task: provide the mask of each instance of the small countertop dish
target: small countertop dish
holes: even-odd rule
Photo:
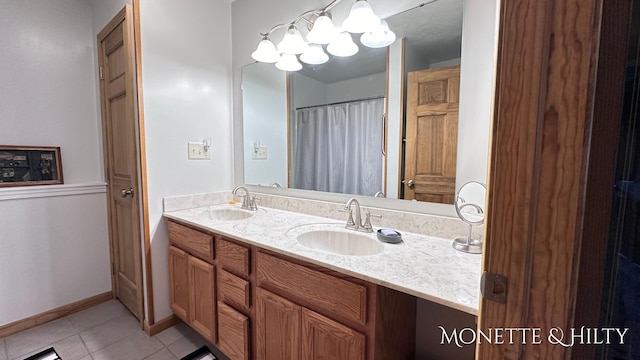
[[[367,281],[406,293],[474,315],[478,314],[481,256],[457,252],[451,246],[451,239],[446,239],[402,232],[402,242],[397,244],[383,243],[377,239],[375,227],[373,234],[344,229],[345,222],[314,216],[263,207],[246,216],[240,213],[240,205],[224,204],[163,213],[165,217],[211,231],[233,239],[315,264]],[[335,239],[352,239],[362,243],[354,249],[335,244]]]

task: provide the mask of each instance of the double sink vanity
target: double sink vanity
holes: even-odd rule
[[[369,218],[368,211],[360,208],[356,201],[349,205],[291,199],[262,193],[253,210],[244,210],[239,203],[231,204],[231,192],[165,199],[165,216],[168,220],[169,243],[170,303],[173,312],[232,359],[384,359],[410,359],[414,357],[416,332],[416,299],[420,298],[473,315],[477,315],[481,256],[454,251],[448,238],[412,233],[412,224],[431,225],[437,235],[464,230],[464,226],[452,226],[458,220],[375,209],[383,218]],[[394,244],[378,241],[375,230],[405,218],[394,226],[402,235],[402,243]],[[296,208],[302,212],[282,210]],[[315,208],[321,216],[312,215]]]

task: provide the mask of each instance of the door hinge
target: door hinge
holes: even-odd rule
[[[99,76],[100,80],[103,80],[104,78],[104,69],[101,65],[99,68]]]
[[[508,278],[504,276],[490,272],[484,271],[481,278],[481,293],[483,297],[489,300],[503,304],[506,303],[508,286]]]
[[[115,275],[115,268],[114,263],[111,263],[111,269],[112,275]]]

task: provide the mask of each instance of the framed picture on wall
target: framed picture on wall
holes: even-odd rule
[[[0,145],[0,187],[39,185],[63,184],[63,177],[60,147],[11,146],[7,145]]]

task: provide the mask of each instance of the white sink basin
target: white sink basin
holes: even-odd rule
[[[225,221],[234,220],[241,220],[246,219],[254,215],[252,212],[233,208],[226,209],[211,209],[200,212],[197,216],[201,220]]]
[[[297,241],[301,244],[312,249],[342,255],[352,255],[359,256],[372,255],[380,253],[384,250],[383,244],[374,238],[353,232],[336,231],[326,230],[316,230],[303,233],[297,236]]]

